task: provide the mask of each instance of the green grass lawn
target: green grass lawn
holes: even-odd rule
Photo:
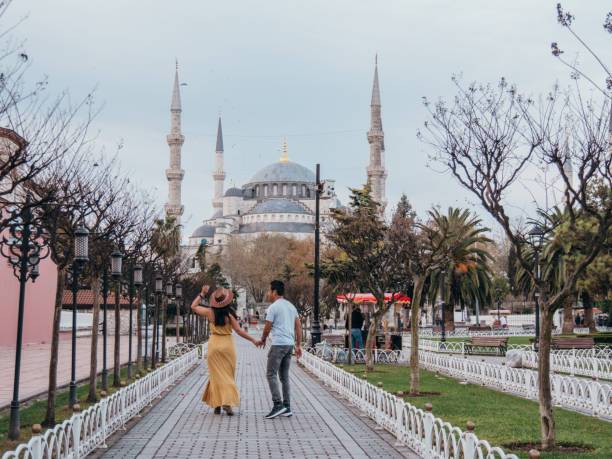
[[[19,441],[12,441],[7,438],[9,422],[9,408],[0,411],[0,455],[6,451],[14,449],[18,444],[26,442],[31,438],[31,426],[34,424],[41,424],[45,417],[47,400],[38,400],[21,405],[20,413],[21,429],[21,436]],[[56,422],[60,423],[64,420],[72,417],[72,411],[68,407],[69,393],[68,389],[59,390],[56,399]],[[87,397],[89,390],[89,384],[80,384],[77,389],[77,397],[82,411],[92,404],[86,402]],[[121,379],[127,383],[133,382],[127,380],[127,367],[121,368]],[[119,389],[112,387],[112,370],[109,376],[109,393],[112,393]],[[98,388],[101,383],[101,376],[98,379]],[[98,398],[100,398],[99,392],[98,390]]]
[[[432,403],[434,415],[464,430],[468,419],[476,424],[475,432],[480,439],[484,439],[494,446],[502,446],[507,452],[512,450],[505,445],[514,442],[530,442],[539,443],[540,431],[538,408],[538,403],[471,384],[463,385],[452,378],[421,370],[421,392],[439,392],[441,395],[429,395],[418,397],[403,397],[406,401],[422,409],[427,402]],[[612,458],[612,423],[599,420],[573,412],[555,408],[557,442],[583,445],[593,448],[593,451],[582,453],[542,453],[542,458]],[[374,372],[368,373],[368,381],[375,384],[382,380],[385,390],[392,392],[409,391],[409,367],[377,365]],[[359,375],[364,373],[364,365],[343,366]],[[526,452],[512,451],[517,455],[526,458]]]

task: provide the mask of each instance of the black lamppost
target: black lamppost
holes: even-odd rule
[[[84,265],[88,260],[88,231],[82,224],[75,230],[74,251],[75,256],[72,265],[72,277],[71,281],[72,293],[72,335],[71,343],[72,347],[71,352],[71,379],[69,387],[69,406],[73,407],[77,402],[76,367],[76,346],[77,324],[77,295],[79,288],[78,277]]]
[[[38,265],[41,259],[46,258],[49,254],[44,230],[33,214],[30,206],[31,202],[29,196],[23,209],[15,209],[8,212],[8,238],[5,234],[0,241],[0,253],[7,258],[15,276],[19,281],[19,295],[16,349],[14,375],[13,396],[10,406],[10,415],[8,437],[12,440],[19,440],[20,430],[19,389],[24,313],[26,282],[31,279],[33,283],[39,274]]]
[[[314,271],[313,320],[311,326],[311,346],[314,348],[321,340],[321,330],[319,317],[320,311],[319,299],[320,277],[320,197],[323,190],[323,184],[320,180],[320,164],[316,164],[315,202],[315,238]]]
[[[182,303],[182,284],[178,281],[175,286],[175,309],[176,313],[177,341],[177,345],[180,337],[180,329],[179,325],[180,321],[180,315]],[[184,317],[183,319],[183,325],[184,323]],[[185,326],[182,327],[185,328]]]
[[[118,351],[120,348],[120,328],[119,330],[120,322],[120,281],[122,274],[122,267],[123,255],[120,251],[116,250],[111,255],[111,276],[115,283],[115,331],[114,354],[113,382],[113,386],[120,387],[120,356]]]
[[[133,324],[133,312],[134,288],[142,286],[142,266],[138,265],[132,265],[131,273],[129,281],[129,289],[128,293],[129,299],[129,325],[128,348],[128,359],[127,376],[130,380],[132,376],[132,346]]]
[[[528,234],[529,241],[533,248],[534,252],[534,257],[536,272],[536,287],[534,296],[535,302],[535,344],[539,345],[540,327],[540,320],[539,291],[541,278],[540,257],[540,252],[544,243],[545,230],[540,224],[536,223]]]
[[[152,361],[152,368],[154,369],[156,366],[158,358],[159,344],[159,303],[161,300],[161,296],[163,293],[163,279],[161,274],[157,274],[155,278],[155,298],[154,321],[153,340]]]
[[[136,264],[133,268],[133,273],[132,280],[134,285],[138,290],[138,311],[141,311],[142,297],[142,284],[144,283],[142,273],[142,265]],[[137,324],[136,330],[136,334],[138,337],[138,346],[139,351],[138,358],[142,358],[142,315],[137,313],[137,317],[141,317]],[[130,304],[130,363],[132,360],[131,356],[132,352],[132,307]],[[137,368],[139,372],[142,368]],[[139,363],[143,363],[140,360]]]
[[[107,319],[108,297],[108,291],[109,287],[108,280],[108,268],[106,265],[103,270],[102,283],[103,316],[103,359],[102,382],[102,388],[104,391],[108,391],[108,378],[107,355]]]
[[[149,303],[149,285],[147,282],[145,285],[145,296],[144,294],[145,302],[144,300],[145,306],[144,310],[145,316],[145,330],[144,363],[144,367],[146,370],[148,363],[148,356],[149,338],[148,334],[149,322],[149,308],[150,310]]]
[[[173,295],[173,284],[169,279],[166,285],[166,307],[162,309],[162,315],[163,313],[162,322],[162,362],[166,363],[167,354],[166,349],[166,335],[168,310],[168,306]]]

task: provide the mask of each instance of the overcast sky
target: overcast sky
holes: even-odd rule
[[[452,96],[451,74],[462,73],[465,80],[496,81],[502,74],[524,91],[536,95],[545,91],[556,81],[568,85],[568,71],[550,55],[550,41],[559,41],[571,58],[579,51],[584,68],[599,72],[567,32],[556,23],[555,0],[521,1],[350,0],[170,1],[148,0],[17,0],[3,20],[5,26],[28,14],[28,18],[13,33],[24,40],[31,60],[30,79],[49,74],[51,92],[69,89],[76,100],[97,86],[97,101],[105,107],[93,126],[100,131],[99,144],[112,152],[119,141],[125,144],[120,154],[124,169],[163,204],[167,197],[165,173],[170,154],[165,138],[169,130],[169,110],[175,58],[179,60],[180,79],[188,85],[182,87],[184,145],[182,155],[185,178],[183,184],[184,222],[187,234],[212,213],[212,175],[217,115],[222,114],[225,140],[226,187],[244,184],[258,169],[278,159],[283,136],[288,138],[290,159],[312,168],[320,161],[323,176],[336,179],[340,198],[346,203],[347,187],[364,184],[368,157],[369,106],[375,53],[378,53],[388,177],[387,192],[391,205],[405,192],[421,214],[433,204],[471,206],[471,199],[452,178],[427,168],[427,147],[416,139],[416,131],[427,117],[421,99]],[[577,16],[576,28],[605,57],[611,57],[610,38],[601,28],[609,1],[577,0],[562,3]]]

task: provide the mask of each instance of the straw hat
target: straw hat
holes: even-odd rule
[[[210,306],[216,308],[221,308],[225,307],[230,304],[233,300],[234,296],[232,290],[225,288],[219,288],[214,291],[210,297]]]

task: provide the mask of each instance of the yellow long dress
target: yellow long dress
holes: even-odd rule
[[[211,322],[210,327],[211,335],[209,339],[207,360],[208,364],[209,379],[201,400],[213,408],[223,406],[238,406],[240,403],[240,396],[235,382],[236,360],[236,352],[234,342],[232,336],[232,328],[230,323],[223,326],[218,326]]]

